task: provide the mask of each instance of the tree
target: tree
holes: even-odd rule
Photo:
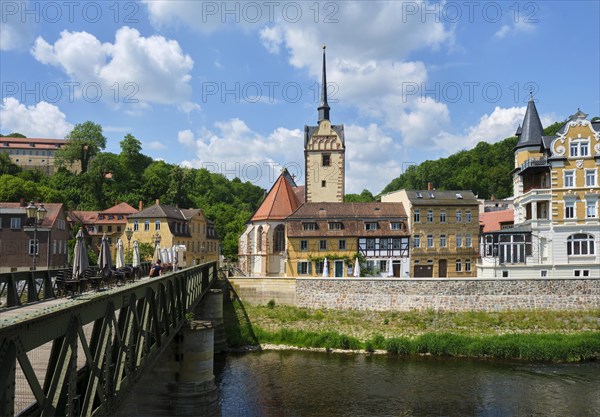
[[[67,140],[63,148],[56,152],[56,158],[61,164],[79,162],[81,166],[81,172],[84,173],[88,170],[90,160],[106,147],[106,137],[103,135],[101,126],[90,121],[87,121],[81,124],[77,124],[71,132],[66,137]]]
[[[374,202],[377,200],[376,199],[370,191],[366,189],[362,189],[364,190],[359,194],[346,194],[345,197],[344,201],[347,202]]]
[[[22,138],[26,138],[26,136],[22,134],[17,132],[14,132],[7,135],[4,135],[0,134],[0,137],[5,137]]]
[[[0,152],[0,175],[7,174],[14,175],[20,172],[21,168],[12,162],[8,153],[4,152]]]

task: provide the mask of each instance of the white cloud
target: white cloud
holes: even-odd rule
[[[166,149],[167,148],[165,144],[163,142],[157,141],[154,141],[146,143],[147,148],[151,150],[157,151],[161,151]],[[164,160],[161,158],[155,158],[155,160]]]
[[[26,106],[13,97],[4,98],[0,110],[1,128],[5,134],[17,132],[29,137],[54,138],[64,138],[74,127],[71,123],[67,122],[65,114],[61,112],[57,106],[43,101],[34,105]]]
[[[34,33],[34,19],[24,19],[22,15],[22,10],[31,10],[30,2],[7,2],[1,2],[2,14],[2,21],[0,27],[0,51],[20,50],[27,49],[33,39]]]
[[[190,56],[184,54],[178,42],[159,36],[142,37],[136,29],[123,27],[117,30],[114,43],[102,43],[91,33],[62,31],[60,37],[52,46],[42,37],[37,38],[31,52],[39,62],[60,68],[74,81],[80,83],[82,87],[94,83],[99,83],[103,98],[116,104],[127,103],[136,104],[141,109],[150,103],[175,104],[188,101],[192,93],[190,73],[194,64]],[[183,111],[197,108],[193,106],[182,106]],[[115,97],[116,89],[119,94]]]
[[[495,32],[494,37],[501,39],[506,37],[509,35],[514,35],[533,32],[535,29],[535,25],[539,20],[531,18],[527,16],[522,16],[518,15],[513,17],[514,21],[502,25],[499,30]]]

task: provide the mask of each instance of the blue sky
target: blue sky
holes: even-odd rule
[[[600,115],[600,10],[598,1],[421,2],[409,1],[244,2],[182,1],[43,2],[2,0],[0,33],[2,100],[0,112],[0,133],[18,131],[30,137],[63,138],[75,124],[90,120],[102,125],[108,141],[107,151],[119,152],[119,141],[129,132],[143,143],[143,153],[170,162],[240,177],[268,188],[283,165],[291,169],[303,183],[303,126],[316,124],[323,42],[326,46],[332,123],[346,125],[346,186],[349,193],[367,188],[375,194],[411,164],[448,155],[482,141],[495,142],[513,134],[521,120],[532,89],[544,125],[563,119],[580,108],[591,116]]]

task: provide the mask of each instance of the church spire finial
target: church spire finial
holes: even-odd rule
[[[318,108],[318,121],[320,122],[323,120],[329,120],[329,114],[330,108],[327,102],[327,92],[326,69],[326,55],[325,51],[327,46],[324,43],[323,47],[323,60],[322,77],[321,96],[321,100],[320,104]]]

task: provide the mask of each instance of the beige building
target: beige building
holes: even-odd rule
[[[0,137],[0,150],[8,154],[12,162],[21,168],[27,170],[37,169],[48,175],[52,175],[56,170],[55,160],[56,155],[56,151],[60,150],[66,143],[65,139],[26,138],[25,138]],[[80,164],[74,164],[70,169],[76,172],[80,172]]]
[[[407,211],[409,222],[409,228],[412,239],[412,252],[410,257],[412,277],[469,277],[476,276],[476,268],[479,226],[479,203],[471,191],[440,191],[432,190],[400,190],[382,196],[382,202],[401,202]]]

